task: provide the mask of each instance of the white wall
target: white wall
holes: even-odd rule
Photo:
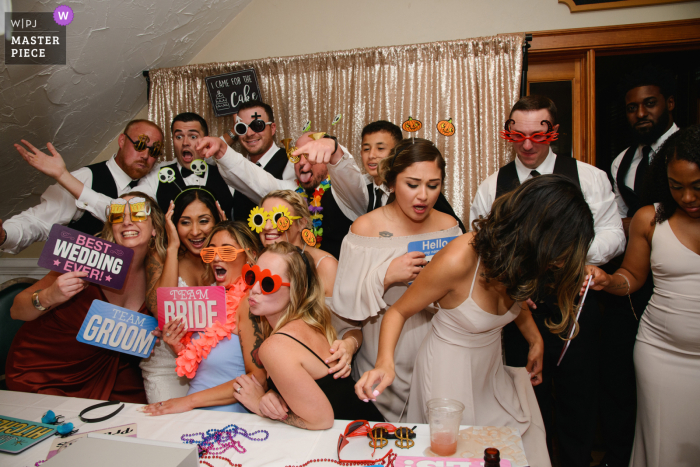
[[[364,47],[385,46],[458,39],[506,33],[590,27],[687,19],[700,17],[700,1],[651,6],[571,13],[568,6],[554,0],[273,0],[254,0],[227,25],[190,63],[200,63],[241,60],[312,53]]]

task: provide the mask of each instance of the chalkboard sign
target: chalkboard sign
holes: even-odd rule
[[[215,114],[218,117],[229,115],[237,113],[239,106],[243,103],[252,100],[262,100],[261,93],[258,83],[257,77],[254,68],[220,75],[206,77],[205,80]]]

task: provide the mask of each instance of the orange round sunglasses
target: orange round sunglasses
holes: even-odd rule
[[[261,271],[258,265],[251,266],[247,264],[245,264],[242,269],[242,275],[248,289],[252,288],[256,282],[260,282],[261,289],[263,294],[271,294],[277,292],[281,286],[291,287],[289,282],[282,282],[280,275],[274,275],[267,269]]]

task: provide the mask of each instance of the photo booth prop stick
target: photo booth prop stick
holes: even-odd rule
[[[155,337],[151,332],[159,325],[156,318],[98,300],[94,300],[76,337],[79,342],[145,358],[149,357],[152,349],[155,344]]]
[[[566,352],[568,348],[571,343],[571,341],[574,331],[576,325],[572,323],[571,329],[568,336],[568,340],[563,348],[556,366],[559,366],[563,359]],[[576,316],[576,322],[578,322],[582,308],[584,304],[590,284],[592,277],[586,276],[590,279],[588,283],[579,304],[578,309]]]
[[[18,453],[54,434],[56,430],[55,426],[49,424],[39,423],[27,420],[14,418],[0,415],[0,452],[14,453]]]
[[[226,310],[225,287],[221,286],[202,286],[200,287],[160,287],[157,291],[158,325],[162,329],[165,324],[173,320],[184,317],[187,331],[204,331],[215,322],[226,323]]]
[[[394,462],[394,467],[482,467],[484,464],[484,459],[472,458],[456,458],[434,457],[400,456],[398,456]],[[500,459],[500,467],[511,467],[512,464],[507,459]]]
[[[217,117],[231,115],[237,113],[241,104],[253,100],[262,100],[262,96],[255,71],[253,68],[219,75],[207,77],[205,79],[207,90],[209,94],[214,112]]]
[[[74,271],[85,271],[89,273],[84,279],[91,282],[117,290],[122,289],[134,253],[131,249],[78,231],[58,224],[54,224],[38,261],[38,266],[62,273]]]

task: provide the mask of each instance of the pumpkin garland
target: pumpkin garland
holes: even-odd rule
[[[419,131],[422,127],[422,122],[419,120],[413,119],[410,115],[408,119],[409,120],[404,121],[402,125],[402,129],[407,132],[411,133]]]
[[[436,127],[438,132],[442,135],[448,137],[455,135],[455,127],[452,121],[452,117],[447,120],[443,120],[438,122]]]

